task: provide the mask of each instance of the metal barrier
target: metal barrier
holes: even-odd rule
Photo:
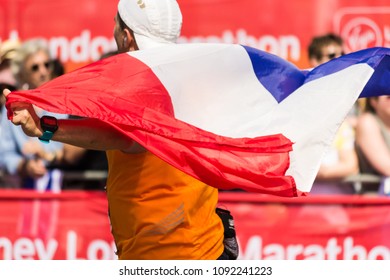
[[[78,181],[105,181],[108,175],[107,171],[87,170],[85,171],[64,171],[63,178],[64,182],[77,180]],[[382,182],[384,178],[380,176],[368,174],[358,174],[347,177],[341,181],[344,182],[353,184],[356,193],[362,193],[362,185],[365,183],[379,184],[378,185]],[[0,186],[7,187],[5,184],[7,176],[4,171],[0,169]]]
[[[64,174],[63,179],[66,180],[94,180],[92,181],[99,180],[104,180],[106,179],[108,174],[107,171],[100,171],[92,170],[89,170],[85,171],[81,171],[83,172],[75,171],[68,171],[64,172]]]
[[[348,183],[352,183],[356,192],[357,193],[361,193],[363,188],[362,187],[363,184],[366,183],[378,184],[378,189],[380,184],[383,178],[382,176],[374,175],[370,174],[366,174],[360,173],[362,174],[358,174],[350,176],[349,176],[341,181]]]

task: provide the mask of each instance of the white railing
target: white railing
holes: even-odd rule
[[[390,177],[384,178],[380,176],[368,174],[356,174],[358,175],[353,175],[346,178],[341,181],[344,182],[353,184],[356,193],[360,193],[362,190],[362,185],[365,183],[369,183],[378,184],[378,188],[383,181],[385,190],[388,189],[390,194]],[[107,176],[107,171],[86,170],[88,171],[65,171],[63,177],[64,181],[70,181],[74,180],[83,181],[95,181],[106,180]],[[4,184],[7,175],[4,174],[3,170],[0,169],[0,187],[8,187]]]

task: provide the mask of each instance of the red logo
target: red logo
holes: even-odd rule
[[[390,6],[388,7],[353,7],[340,9],[335,15],[334,20],[334,31],[344,39],[346,51],[351,52],[367,48],[381,46],[387,47],[390,46]]]

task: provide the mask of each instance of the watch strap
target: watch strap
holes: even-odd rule
[[[38,138],[41,141],[45,143],[49,143],[52,138],[54,134],[53,132],[49,131],[44,131],[42,136]]]

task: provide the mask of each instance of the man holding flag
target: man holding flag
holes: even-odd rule
[[[317,173],[323,156],[331,144],[338,128],[358,98],[390,93],[390,50],[383,48],[369,49],[343,56],[308,71],[301,71],[290,63],[268,53],[240,45],[214,44],[172,44],[179,34],[182,16],[175,0],[120,0],[114,33],[120,54],[97,62],[60,77],[35,90],[11,92],[5,91],[9,118],[16,125],[21,125],[27,135],[40,138],[44,141],[54,140],[91,149],[107,150],[109,165],[107,191],[112,228],[120,259],[207,259],[228,258],[223,246],[224,229],[215,212],[218,197],[217,189],[240,189],[261,193],[290,197],[309,192]],[[59,120],[37,117],[30,103],[48,111],[86,117],[82,120]]]
[[[107,195],[109,203],[109,214],[119,259],[228,259],[223,246],[224,229],[221,220],[215,211],[218,200],[218,190],[196,179],[173,167],[148,151],[141,145],[111,126],[97,119],[87,118],[80,120],[57,120],[51,117],[38,117],[32,107],[25,104],[13,108],[13,123],[21,126],[27,135],[46,141],[54,140],[90,149],[106,150],[109,164],[109,171],[107,183]],[[114,36],[117,44],[119,53],[159,47],[174,43],[180,34],[182,19],[179,7],[175,0],[119,0],[118,12],[115,18]]]

